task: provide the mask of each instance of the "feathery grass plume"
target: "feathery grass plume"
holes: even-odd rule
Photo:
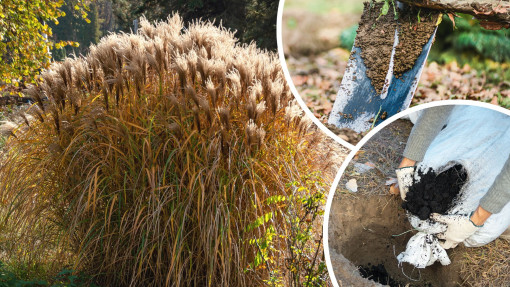
[[[239,71],[234,68],[227,74],[226,78],[230,80],[230,84],[231,95],[235,98],[241,96],[242,88],[241,77]]]
[[[306,182],[307,174],[323,171],[326,179],[332,179],[333,156],[324,136],[310,125],[289,95],[276,55],[256,49],[254,45],[238,45],[231,32],[200,21],[193,22],[184,30],[181,18],[176,14],[153,26],[142,18],[139,34],[112,34],[104,38],[84,56],[54,65],[42,73],[40,83],[27,89],[27,93],[35,95],[38,105],[33,107],[34,120],[30,120],[30,127],[7,140],[5,158],[0,165],[0,199],[4,204],[0,206],[0,248],[8,246],[6,255],[1,255],[0,261],[10,263],[45,264],[56,270],[57,266],[71,265],[76,270],[89,273],[97,284],[108,286],[261,286],[273,271],[252,265],[259,249],[249,241],[264,235],[268,229],[264,224],[248,229],[248,225],[269,212],[282,212],[281,205],[271,209],[264,203],[272,196],[291,196],[295,191],[288,183]],[[283,248],[273,251],[271,266],[286,266],[285,240],[275,236],[274,246]],[[277,234],[286,234],[288,223],[280,217],[274,217],[274,227]],[[322,233],[317,223],[316,234]]]
[[[225,83],[226,81],[227,70],[226,63],[222,60],[216,59],[215,61],[214,58],[211,64],[210,62],[210,68],[214,75],[218,80],[219,84],[219,87],[221,90],[223,93],[226,87]]]
[[[142,34],[148,38],[153,39],[155,38],[157,28],[155,26],[151,25],[149,21],[147,20],[145,16],[142,16],[140,19],[140,27],[138,32]]]
[[[29,86],[28,88],[24,90],[24,93],[28,96],[34,99],[39,108],[43,109],[44,111],[43,98],[41,89],[37,89],[37,88],[33,86]]]
[[[179,77],[179,82],[181,86],[181,90],[182,88],[183,90],[187,83],[188,67],[188,63],[186,59],[187,58],[180,55],[178,55],[174,63],[174,69],[176,70]]]
[[[231,126],[230,121],[231,123],[230,116],[230,107],[219,107],[218,110],[219,116],[220,114],[220,119],[222,123],[226,128],[227,131],[230,130]]]
[[[252,92],[250,95],[248,100],[246,104],[246,108],[248,115],[248,117],[252,120],[256,120],[256,111],[257,105],[256,94]]]
[[[198,57],[196,52],[194,51],[196,50],[190,50],[188,54],[187,55],[187,59],[189,70],[190,70],[189,73],[191,76],[191,82],[194,83],[195,83],[196,76],[197,72],[197,67]]]
[[[214,84],[211,79],[212,78],[208,78],[205,84],[207,92],[212,102],[212,106],[216,106],[217,100],[217,93],[216,88]]]

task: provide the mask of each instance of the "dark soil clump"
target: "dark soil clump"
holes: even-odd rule
[[[395,52],[395,61],[393,74],[397,77],[400,77],[405,72],[411,69],[422,51],[424,46],[428,41],[435,30],[439,15],[439,12],[424,8],[417,8],[412,6],[400,12],[398,21],[399,23],[398,29],[399,43],[396,47]]]
[[[412,186],[410,186],[409,191],[406,195],[406,201],[402,203],[402,207],[418,217],[422,220],[428,219],[431,213],[445,214],[453,205],[454,201],[467,179],[467,173],[462,165],[458,164],[438,174],[431,169],[425,172],[418,170],[419,181],[414,181]]]
[[[384,265],[380,264],[376,265],[371,265],[369,262],[368,266],[358,266],[360,274],[363,278],[366,278],[381,284],[388,285],[391,287],[396,287],[401,286],[401,284],[393,279],[388,273]]]
[[[384,2],[364,2],[364,11],[361,18],[356,38],[355,45],[361,49],[361,57],[367,69],[367,75],[371,80],[376,92],[380,94],[384,86],[386,77],[389,67],[394,40],[395,31],[397,26],[393,9],[391,7],[386,15],[381,15],[381,10]]]

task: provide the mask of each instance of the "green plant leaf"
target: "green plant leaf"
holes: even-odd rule
[[[387,15],[387,14],[389,10],[389,2],[390,1],[386,0],[385,1],[381,9],[381,15]]]

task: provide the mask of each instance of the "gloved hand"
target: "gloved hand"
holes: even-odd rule
[[[409,187],[412,185],[416,167],[414,166],[407,166],[409,167],[404,167],[396,169],[396,173],[399,187],[400,193],[402,200],[405,200],[406,193],[409,191]]]
[[[471,215],[441,215],[436,213],[432,213],[430,218],[438,222],[446,224],[447,228],[445,232],[437,234],[437,238],[445,240],[445,242],[440,242],[440,245],[445,249],[453,248],[468,238],[472,235],[479,229],[484,225],[478,226],[473,223],[470,218]]]

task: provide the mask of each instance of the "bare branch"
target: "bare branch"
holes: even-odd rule
[[[458,0],[398,0],[410,5],[451,12],[463,13],[472,15],[479,19],[482,26],[489,29],[500,28],[510,28],[510,2],[507,0],[478,0],[474,1]]]

